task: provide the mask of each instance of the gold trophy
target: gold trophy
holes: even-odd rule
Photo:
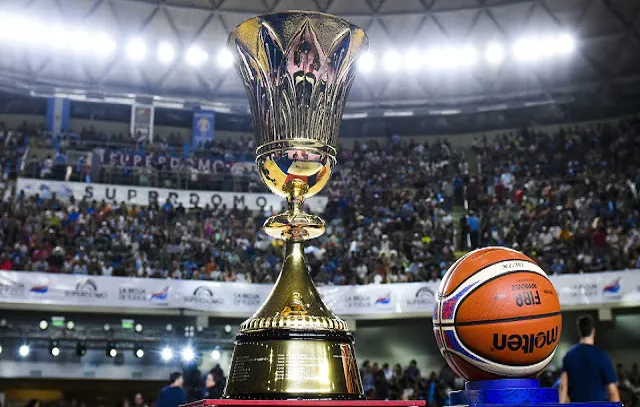
[[[325,222],[318,217],[303,212],[303,200],[320,192],[329,180],[336,161],[336,150],[340,123],[346,99],[356,72],[355,58],[368,48],[368,39],[362,29],[342,19],[324,13],[293,11],[258,16],[242,23],[229,35],[228,46],[235,52],[237,69],[243,80],[249,99],[257,141],[256,160],[261,177],[271,191],[287,200],[289,210],[265,220],[264,229],[269,235],[286,241],[283,268],[267,300],[251,318],[242,323],[237,335],[224,397],[236,399],[362,399],[364,395],[354,351],[354,341],[345,322],[337,317],[323,302],[309,275],[303,252],[303,242],[320,236],[325,230]]]

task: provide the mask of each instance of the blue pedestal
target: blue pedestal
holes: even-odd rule
[[[537,379],[504,379],[487,381],[467,382],[464,390],[451,392],[449,396],[451,406],[492,406],[499,405],[511,407],[517,407],[540,405],[547,407],[588,407],[592,406],[603,407],[621,407],[621,403],[580,403],[560,404],[558,390],[551,388],[541,388]]]

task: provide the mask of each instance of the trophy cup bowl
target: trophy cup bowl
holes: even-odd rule
[[[303,252],[304,241],[320,236],[325,230],[325,223],[318,217],[304,212],[303,206],[305,199],[317,194],[325,187],[336,163],[336,150],[340,123],[347,95],[355,76],[356,57],[367,49],[368,41],[363,30],[340,18],[317,12],[290,11],[259,16],[241,23],[229,36],[228,45],[236,55],[236,68],[243,80],[250,104],[256,138],[256,163],[262,179],[271,191],[287,201],[288,210],[265,220],[264,231],[271,236],[285,240],[285,253],[282,270],[267,300],[255,314],[241,325],[236,337],[230,372],[224,394],[225,399],[313,399],[346,400],[362,399],[364,395],[355,357],[353,338],[345,322],[338,318],[323,302],[309,275]]]

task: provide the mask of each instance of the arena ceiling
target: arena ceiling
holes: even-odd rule
[[[370,38],[372,70],[359,73],[349,98],[346,118],[360,118],[368,116],[452,115],[477,112],[498,112],[520,107],[547,106],[549,114],[563,115],[564,108],[573,104],[604,106],[636,100],[640,89],[640,1],[625,0],[1,0],[0,5],[4,17],[19,18],[0,25],[0,87],[34,95],[70,95],[76,99],[115,101],[152,100],[165,107],[205,105],[222,112],[247,114],[246,97],[238,76],[224,61],[222,51],[229,32],[242,21],[257,14],[289,9],[316,10],[342,16],[365,29]],[[192,44],[208,54],[208,60],[199,66],[191,66],[183,57]],[[474,60],[443,61],[448,57],[441,50],[472,48]],[[553,53],[559,37],[565,35],[576,40],[571,51]],[[487,62],[487,44],[498,44],[502,52],[501,62]],[[160,63],[157,54],[159,44],[165,42],[175,53]],[[138,55],[132,55],[131,42],[134,38],[146,46]],[[101,54],[94,52],[110,48],[110,52]]]

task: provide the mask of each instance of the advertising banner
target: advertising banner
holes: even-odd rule
[[[213,141],[215,136],[214,130],[215,118],[215,113],[212,111],[195,110],[193,115],[192,132],[192,144],[193,148],[198,148],[198,146],[203,145],[203,146],[208,142]]]
[[[176,170],[183,166],[194,169],[201,173],[215,173],[229,170],[233,175],[252,174],[258,174],[257,166],[254,161],[246,160],[236,161],[219,158],[196,157],[192,158],[185,158],[173,156],[166,154],[149,153],[142,151],[130,152],[97,150],[96,152],[100,155],[100,163],[107,165],[116,165],[126,167],[169,168],[167,169]]]
[[[97,308],[165,309],[203,311],[210,314],[242,316],[251,316],[266,299],[271,289],[271,285],[201,281],[144,279],[117,277],[83,276],[11,271],[0,271],[0,303],[13,304],[27,303],[32,304],[76,305],[78,309]],[[371,318],[396,317],[406,314],[425,316],[432,315],[439,282],[425,282],[356,286],[321,286],[319,290],[325,302],[336,314],[346,317],[364,317]],[[595,308],[602,306],[612,307],[636,305],[640,304],[640,270],[619,271],[579,275],[551,276],[563,307],[584,306]]]
[[[154,106],[134,103],[132,106],[130,128],[131,133],[136,141],[141,143],[146,140],[151,142],[153,138],[154,110]]]
[[[56,97],[52,97],[47,99],[46,121],[47,129],[54,135],[60,134],[61,132],[69,129],[70,117],[70,101],[67,99]]]
[[[49,197],[53,192],[61,199],[67,199],[72,195],[78,200],[82,199],[112,202],[132,204],[145,206],[156,200],[162,205],[168,199],[175,205],[182,203],[185,208],[204,207],[208,204],[212,207],[225,205],[229,208],[236,206],[241,209],[247,208],[253,211],[273,208],[277,212],[283,205],[285,201],[271,193],[243,193],[187,190],[175,190],[171,189],[107,184],[96,184],[20,178],[17,181],[17,191],[23,190],[27,196],[38,194],[42,197]],[[304,202],[306,206],[316,213],[322,213],[328,202],[328,197],[314,197]]]

